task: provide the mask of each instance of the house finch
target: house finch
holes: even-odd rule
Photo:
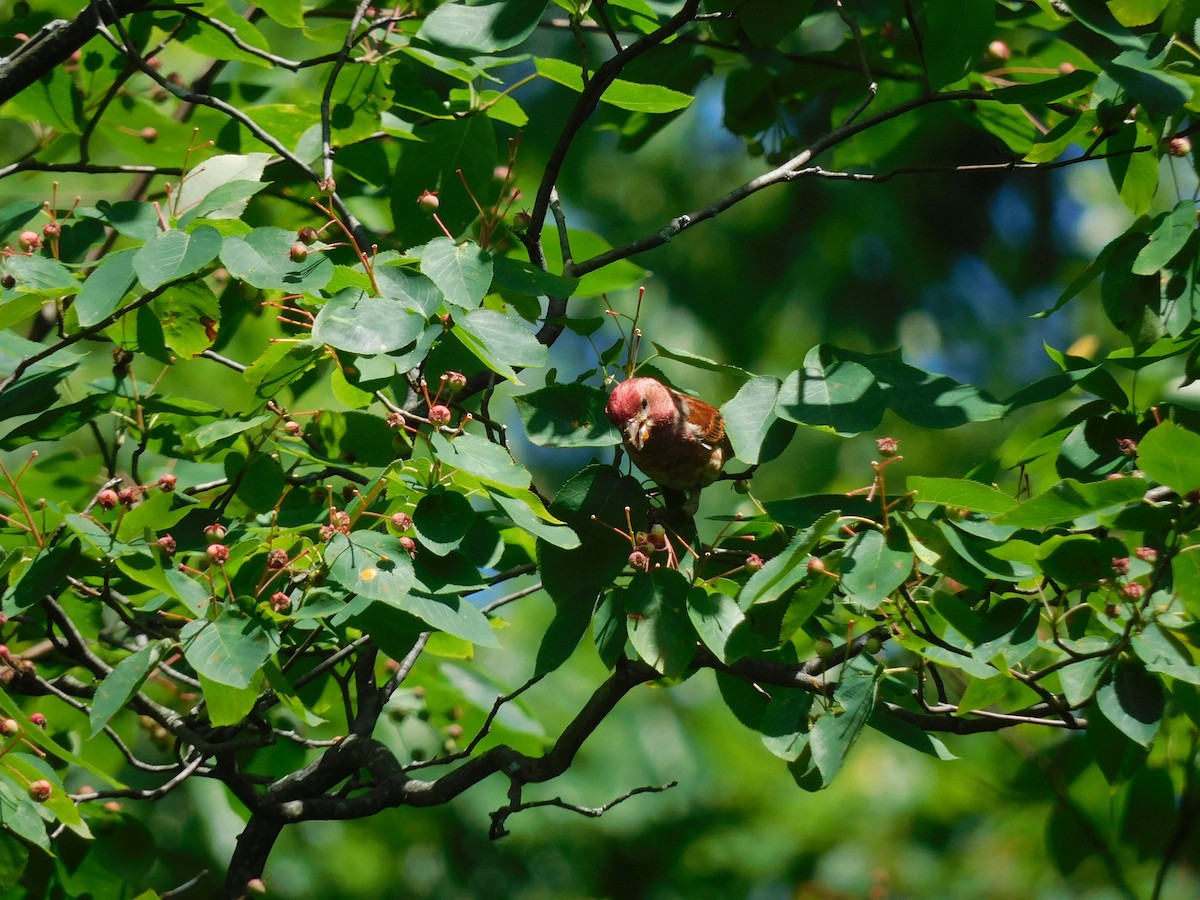
[[[698,506],[700,489],[718,479],[726,459],[733,454],[725,432],[723,417],[719,411],[707,403],[687,396],[653,378],[635,377],[617,385],[610,397],[605,410],[607,417],[621,432],[624,446],[634,463],[662,488],[687,495],[684,511],[692,515]]]

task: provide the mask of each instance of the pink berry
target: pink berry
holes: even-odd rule
[[[412,525],[412,519],[410,515],[404,512],[396,512],[391,517],[391,523],[397,530],[403,532],[408,530]]]
[[[1157,550],[1151,547],[1145,546],[1139,546],[1135,552],[1135,556],[1139,559],[1145,562],[1152,563],[1156,561],[1158,557]]]
[[[39,249],[42,245],[42,236],[36,232],[29,230],[24,230],[19,237],[19,244],[23,251],[28,251]]]
[[[176,541],[170,534],[159,537],[156,543],[164,555],[170,557],[176,552],[177,546]]]
[[[424,211],[430,213],[435,213],[441,204],[436,192],[425,191],[418,197],[417,202],[420,208]]]
[[[51,784],[45,780],[37,780],[30,783],[28,790],[29,795],[35,802],[42,803],[48,800],[52,794],[53,789]]]
[[[762,557],[757,554],[750,553],[745,562],[746,571],[755,572],[763,568],[764,564]]]
[[[119,494],[111,489],[106,489],[97,493],[96,502],[101,508],[108,510],[115,508],[120,501]]]
[[[43,730],[45,730],[47,726],[47,720],[45,715],[40,712],[34,712],[29,717],[32,724]]]
[[[0,722],[0,736],[9,737],[17,734],[20,730],[20,725],[15,719],[7,718]]]
[[[300,263],[305,261],[309,254],[308,247],[302,242],[298,241],[291,245],[289,253],[290,259],[294,262]]]
[[[50,222],[43,226],[43,235],[48,238],[58,237],[61,232],[61,226],[56,222]]]
[[[297,237],[299,241],[306,245],[310,245],[316,242],[319,238],[318,232],[312,226],[302,226],[297,233]]]
[[[154,143],[158,137],[158,130],[152,127],[146,127],[141,130],[140,137],[147,143]]]
[[[639,550],[635,550],[628,556],[628,563],[632,568],[644,571],[648,571],[650,564],[650,559],[646,554]]]
[[[416,543],[411,537],[403,536],[398,539],[401,548],[410,556],[415,556],[416,550]]]
[[[430,408],[428,416],[430,423],[436,426],[442,426],[448,424],[451,420],[452,414],[449,408],[443,404],[436,404]]]
[[[272,594],[270,600],[273,610],[278,613],[282,613],[288,611],[291,606],[291,599],[286,593],[279,591]]]
[[[227,534],[227,530],[225,526],[219,523],[214,523],[204,527],[204,535],[211,541],[218,542],[224,539]]]
[[[206,549],[206,553],[210,560],[219,565],[225,563],[229,557],[229,550],[225,545],[218,543],[212,543]]]
[[[289,561],[287,552],[278,548],[276,548],[269,551],[267,558],[267,568],[273,570],[280,570],[286,568]]]
[[[170,473],[165,473],[158,479],[158,487],[164,492],[169,493],[174,491],[177,483],[177,477]]]

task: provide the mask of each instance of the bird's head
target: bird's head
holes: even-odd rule
[[[607,417],[622,433],[623,438],[634,448],[640,449],[656,427],[671,428],[679,419],[679,411],[671,389],[655,379],[647,377],[635,377],[618,384],[611,394],[605,410]]]

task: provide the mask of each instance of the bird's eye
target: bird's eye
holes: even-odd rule
[[[649,405],[649,401],[647,397],[643,397],[641,401],[641,408],[644,410],[648,409]]]

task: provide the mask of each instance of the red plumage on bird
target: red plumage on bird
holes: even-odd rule
[[[684,510],[693,514],[698,505],[699,490],[719,478],[726,460],[732,456],[721,413],[708,403],[688,396],[653,378],[635,377],[618,384],[611,394],[605,410],[607,417],[621,432],[624,447],[637,467],[664,489],[684,493],[688,498]]]

